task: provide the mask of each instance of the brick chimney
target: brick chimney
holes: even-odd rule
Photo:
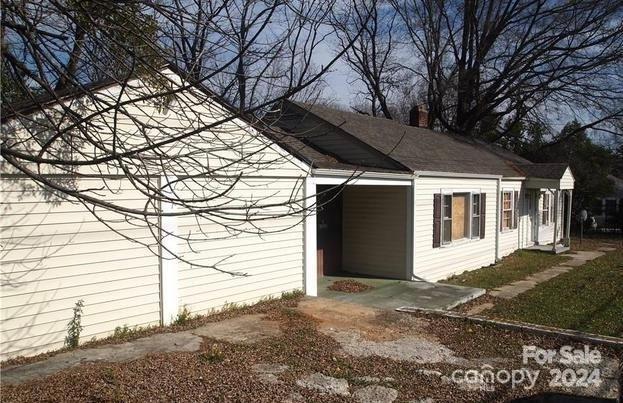
[[[409,113],[409,125],[413,126],[418,127],[428,128],[429,124],[429,119],[428,110],[425,104],[421,104],[413,106]]]

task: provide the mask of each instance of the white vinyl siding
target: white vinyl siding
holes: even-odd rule
[[[30,355],[62,347],[66,333],[66,325],[72,317],[72,308],[79,299],[84,300],[82,341],[111,334],[116,326],[158,324],[160,320],[160,291],[158,258],[149,248],[130,241],[110,230],[79,203],[58,199],[46,201],[40,193],[29,195],[22,190],[29,180],[3,178],[1,182],[2,209],[1,232],[3,242],[1,295],[2,341],[2,359],[18,355]],[[138,220],[126,222],[123,216],[97,209],[101,216],[121,234],[158,248],[145,223]],[[128,207],[141,208],[145,205],[145,198],[131,187],[127,180],[108,179],[107,183],[117,192],[104,194],[107,199],[116,201]],[[77,183],[82,187],[95,187],[102,182],[96,179],[84,179]]]
[[[186,262],[179,262],[179,307],[186,306],[192,313],[205,313],[231,303],[251,303],[263,298],[302,288],[303,284],[303,218],[301,214],[287,215],[296,210],[297,206],[286,204],[291,199],[301,199],[303,190],[301,182],[293,179],[254,178],[239,184],[228,196],[238,199],[229,203],[231,207],[257,201],[260,205],[265,204],[283,203],[283,206],[249,211],[257,220],[249,224],[236,215],[245,213],[232,210],[230,219],[191,217],[180,218],[177,223],[179,234],[190,234],[192,241],[180,240],[178,247]],[[247,276],[235,276],[199,266],[215,265],[219,269]],[[183,198],[201,193],[196,189],[179,193]],[[280,213],[286,216],[277,218]]]
[[[147,133],[150,142],[167,140],[174,136],[189,135],[183,139],[159,149],[169,157],[184,156],[185,163],[181,168],[173,164],[167,164],[168,174],[191,175],[205,174],[205,170],[209,167],[214,176],[265,176],[268,171],[275,177],[299,177],[305,173],[306,166],[239,118],[226,120],[231,114],[216,101],[209,100],[206,94],[190,89],[178,92],[165,111],[151,100],[133,102],[132,99],[151,93],[141,80],[130,80],[122,95],[120,86],[114,86],[95,91],[93,97],[97,103],[85,97],[66,100],[64,104],[78,114],[89,114],[102,105],[126,102],[119,113],[111,111],[89,119],[92,126],[98,128],[96,138],[104,144],[112,144],[112,127],[128,149],[144,147],[149,144],[140,130],[155,127]],[[3,124],[4,134],[9,137],[30,138],[21,128],[19,118]],[[31,132],[45,132],[45,126],[37,126],[39,115],[35,114],[22,119]],[[79,167],[78,172],[87,175],[99,175],[100,171],[91,167]],[[165,69],[164,74],[174,83],[180,83],[180,77]],[[52,116],[63,108],[54,104],[45,113]],[[154,163],[149,174],[158,174],[161,167]],[[8,165],[4,164],[2,173],[16,173]],[[93,152],[86,141],[82,149],[88,155]],[[23,145],[39,150],[30,140]],[[153,151],[141,153],[143,157],[153,155]],[[200,130],[217,122],[217,127]],[[48,168],[44,173],[59,173]],[[36,171],[37,167],[33,164],[29,167]],[[139,130],[136,120],[143,125]]]
[[[1,359],[22,355],[31,355],[63,346],[67,323],[77,300],[84,299],[82,341],[111,334],[117,326],[143,326],[161,323],[161,290],[176,290],[179,309],[185,305],[194,313],[203,313],[223,307],[227,303],[251,303],[263,298],[302,288],[303,270],[303,226],[299,208],[294,204],[252,210],[253,215],[264,219],[254,223],[267,232],[261,235],[244,220],[245,211],[229,208],[238,203],[280,204],[296,198],[301,205],[302,184],[308,173],[307,167],[240,120],[235,119],[218,127],[220,132],[202,131],[188,140],[194,148],[203,147],[205,151],[205,166],[195,163],[184,167],[184,174],[198,173],[208,166],[215,172],[210,181],[195,189],[199,180],[185,181],[178,190],[186,196],[193,192],[199,200],[225,192],[236,182],[235,188],[211,204],[225,203],[218,219],[189,216],[166,219],[177,227],[180,253],[195,266],[179,261],[172,265],[158,257],[158,246],[147,226],[138,220],[127,222],[123,216],[101,210],[101,218],[130,239],[145,242],[148,247],[124,238],[102,224],[80,204],[67,201],[52,204],[39,192],[26,192],[5,176],[15,171],[5,163],[0,164],[2,175],[2,238],[3,242],[1,311],[2,327]],[[124,107],[134,119],[167,128],[166,136],[191,130],[226,117],[227,111],[216,103],[200,100],[191,90],[178,95],[166,112],[148,103],[135,103]],[[145,208],[145,197],[124,179],[111,191],[105,190],[100,179],[80,180],[78,189],[97,188],[98,197],[137,209]],[[118,130],[128,135],[127,143],[142,141],[126,117],[117,122]],[[160,284],[162,262],[176,271],[174,283]],[[222,270],[246,273],[247,277],[233,277],[195,264],[211,265],[217,263]],[[116,102],[119,88],[113,87],[98,91],[99,97]],[[21,135],[14,121],[3,125],[2,130]],[[192,111],[180,109],[180,98],[185,98],[184,104],[195,102]],[[78,112],[87,110],[80,107],[80,100],[67,101]],[[158,167],[154,166],[152,186],[162,173]],[[168,154],[184,153],[190,150],[170,148]],[[83,168],[80,173],[98,174],[94,170]],[[96,134],[104,139],[108,134],[103,130]],[[134,81],[130,87],[140,87],[140,82]]]
[[[415,179],[415,230],[414,277],[430,281],[436,281],[467,270],[472,270],[491,264],[495,262],[495,231],[499,228],[496,223],[496,207],[497,179],[453,178],[427,177],[422,176]],[[477,193],[486,194],[486,212],[485,239],[467,239],[433,249],[433,200],[434,194],[445,193]]]
[[[382,186],[347,186],[343,193],[343,269],[349,272],[384,277],[403,279],[406,277],[406,248],[407,214],[406,210],[407,196],[407,191],[406,187]]]
[[[574,178],[569,167],[568,167],[560,180],[560,189],[566,189],[564,190],[573,189],[574,187]]]

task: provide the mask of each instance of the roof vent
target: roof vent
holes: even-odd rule
[[[409,115],[409,125],[412,126],[419,127],[428,128],[429,124],[429,117],[428,110],[425,104],[420,104],[411,108]]]

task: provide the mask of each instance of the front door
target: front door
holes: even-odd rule
[[[526,220],[524,240],[525,244],[524,246],[528,246],[533,245],[535,241],[536,232],[535,228],[538,223],[537,211],[538,201],[537,197],[538,193],[532,190],[527,190],[525,194]]]
[[[532,207],[530,215],[531,219],[531,226],[530,224],[531,232],[529,239],[532,244],[538,244],[538,233],[540,222],[540,214],[539,210],[540,196],[540,191],[534,190],[530,192],[531,196],[532,203]]]
[[[325,275],[333,275],[337,274],[341,271],[342,259],[342,195],[341,190],[330,186],[318,186],[317,191],[317,201],[318,205],[317,218],[317,269],[318,277]]]

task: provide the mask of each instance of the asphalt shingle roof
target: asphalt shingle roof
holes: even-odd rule
[[[547,179],[561,179],[565,172],[568,167],[568,165],[564,163],[533,163],[531,164],[519,164],[518,166],[527,176],[531,177]]]
[[[335,130],[342,131],[373,147],[381,155],[388,156],[410,170],[476,174],[501,175],[507,177],[517,177],[524,176],[524,172],[517,166],[531,164],[529,161],[496,146],[461,136],[438,132],[428,129],[404,125],[395,121],[356,113],[343,111],[319,105],[312,105],[288,101],[284,106],[284,113],[291,122],[293,114],[301,120],[318,119],[329,123]],[[306,141],[305,137],[309,138],[309,129],[301,141],[314,148],[313,140]],[[289,127],[288,131],[296,137],[296,128]],[[326,168],[321,160],[315,164],[320,168]],[[319,136],[323,133],[317,133],[313,136]]]

